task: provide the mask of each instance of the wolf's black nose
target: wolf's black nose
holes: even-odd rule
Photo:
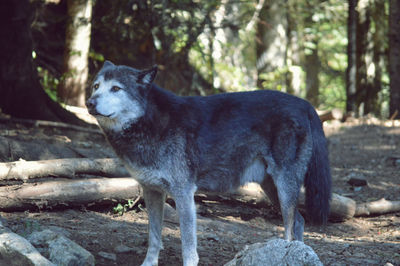
[[[90,98],[86,101],[86,105],[89,110],[92,109],[94,109],[96,105],[96,99],[92,98]]]

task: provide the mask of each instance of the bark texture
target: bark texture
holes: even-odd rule
[[[85,89],[88,78],[88,58],[90,45],[92,6],[92,0],[67,0],[68,17],[66,35],[66,43],[64,55],[64,72],[65,77],[58,90],[58,95],[62,101],[69,105],[80,106],[85,106]]]
[[[10,0],[0,1],[0,95],[0,107],[2,112],[6,113],[19,118],[25,118],[67,122],[80,125],[87,125],[74,115],[64,109],[57,103],[51,100],[41,87],[32,57],[32,47],[31,24],[33,17],[33,5],[27,0],[16,1]]]
[[[390,116],[397,112],[397,116],[392,118],[400,119],[400,0],[390,0],[389,17],[389,63],[390,85]]]

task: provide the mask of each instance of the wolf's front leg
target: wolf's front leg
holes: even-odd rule
[[[180,193],[173,198],[175,198],[176,208],[178,212],[179,216],[181,236],[182,246],[182,250],[183,262],[184,266],[194,266],[198,264],[199,258],[197,252],[196,222],[196,212],[194,199],[194,195],[195,189],[191,188]]]
[[[153,190],[143,187],[143,193],[148,214],[148,221],[149,219],[148,228],[148,248],[145,260],[142,264],[142,266],[152,266],[158,264],[158,259],[159,253],[162,248],[162,244],[161,235],[163,219],[163,214],[165,199],[165,193]]]

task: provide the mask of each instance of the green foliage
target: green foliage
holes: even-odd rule
[[[115,207],[113,207],[113,213],[118,215],[121,216],[126,212],[131,209],[135,206],[135,201],[131,199],[129,199],[126,204],[117,203],[119,204]],[[138,207],[141,211],[143,209],[140,203],[138,206]]]
[[[281,17],[288,22],[284,27],[288,40],[287,51],[285,57],[285,66],[259,74],[257,68],[257,43],[262,42],[257,37],[257,22],[266,24],[274,22],[266,18],[260,19],[259,1],[182,0],[162,1],[121,1],[103,0],[96,2],[93,20],[92,49],[89,55],[96,70],[106,57],[117,63],[131,65],[140,68],[156,63],[165,68],[165,72],[161,71],[158,79],[159,85],[164,85],[162,79],[170,80],[168,86],[191,90],[195,81],[194,76],[199,76],[214,88],[201,93],[212,93],[220,91],[240,91],[257,89],[257,78],[264,80],[265,87],[293,93],[301,97],[306,97],[306,58],[317,50],[319,65],[318,79],[319,83],[319,100],[321,109],[345,108],[345,73],[347,65],[347,2],[340,0],[287,0],[283,5],[288,14]],[[386,80],[389,74],[384,70],[382,74],[383,87],[379,97],[383,108],[387,105],[389,91]],[[381,24],[372,17],[371,34]],[[264,5],[270,5],[279,1],[265,1]],[[53,88],[49,76],[46,87]],[[122,204],[118,209],[125,210]],[[385,51],[388,44],[385,40]]]
[[[96,53],[93,49],[91,50],[90,50],[89,54],[89,58],[93,60],[94,61],[99,62],[101,63],[105,61],[104,55],[100,53]]]
[[[339,108],[344,109],[346,99],[345,86],[345,73],[347,65],[347,19],[347,6],[343,4],[343,1],[333,0],[322,2],[318,2],[316,6],[317,12],[312,16],[313,20],[312,26],[313,32],[309,34],[314,34],[318,40],[318,53],[321,64],[321,70],[319,75],[320,85],[319,90],[320,96],[321,109]]]
[[[287,5],[289,16],[291,42],[288,48],[287,66],[260,74],[259,77],[264,80],[263,85],[267,88],[290,92],[302,97],[306,96],[305,87],[305,78],[304,57],[312,53],[312,49],[318,49],[320,64],[319,80],[320,84],[319,88],[321,108],[345,108],[345,73],[347,65],[347,31],[346,27],[347,7],[342,1],[338,0],[319,1],[315,0],[303,1],[288,0]],[[252,16],[255,12],[257,1],[241,2],[230,1],[217,7],[227,10],[238,10],[241,11],[233,14],[226,12],[225,24],[233,23],[237,28],[227,27],[222,27],[223,33],[216,31],[213,36],[210,28],[202,33],[190,50],[190,61],[204,78],[216,87],[220,87],[229,91],[252,90],[256,88],[256,60],[255,47],[257,40],[254,26],[250,30],[247,26]],[[218,9],[212,13],[214,26],[218,26],[217,22]],[[299,84],[296,89],[286,87],[295,82]]]
[[[40,82],[42,86],[45,91],[53,101],[58,101],[57,92],[57,88],[61,80],[57,78],[52,75],[48,70],[39,66],[38,65],[37,70],[40,80]]]
[[[247,1],[227,1],[226,3],[218,5],[214,11],[210,14],[210,23],[201,34],[190,50],[189,56],[190,62],[203,77],[217,89],[222,88],[227,91],[236,91],[255,90],[254,79],[256,54],[255,56],[254,28],[247,28],[246,26],[250,21],[255,10],[255,2]]]
[[[286,92],[286,88],[283,84],[287,83],[286,82],[286,77],[289,73],[289,68],[287,67],[282,67],[284,68],[279,68],[274,71],[271,71],[266,73],[262,73],[258,76],[263,80],[262,84],[264,88],[272,89],[280,91]]]

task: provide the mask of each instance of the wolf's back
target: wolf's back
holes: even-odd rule
[[[327,142],[322,128],[322,124],[315,110],[310,106],[309,114],[310,124],[313,142],[312,155],[308,167],[304,182],[304,185],[306,189],[306,208],[308,216],[313,223],[320,224],[326,224],[330,210],[331,188],[331,175],[329,163]]]

